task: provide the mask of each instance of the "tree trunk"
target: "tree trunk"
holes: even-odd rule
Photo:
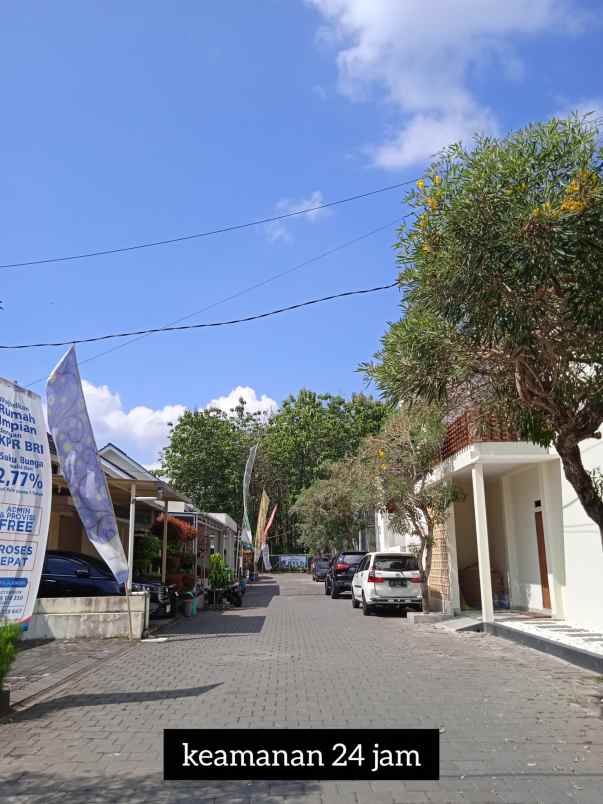
[[[423,612],[427,613],[430,612],[429,587],[429,578],[431,570],[432,552],[432,544],[430,538],[421,537],[421,547],[417,556],[421,580],[421,587]]]
[[[565,476],[574,489],[588,516],[598,525],[603,549],[603,501],[599,494],[593,478],[584,467],[579,446],[575,439],[570,436],[564,436],[558,435],[555,441],[555,446],[562,462]]]

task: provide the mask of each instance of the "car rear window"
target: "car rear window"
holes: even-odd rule
[[[365,555],[366,554],[353,553],[355,554],[342,554],[340,558],[341,562],[353,565],[358,564],[361,562]]]
[[[329,565],[329,561],[327,560],[317,560],[315,564],[316,567],[328,567]]]
[[[411,571],[416,571],[419,569],[417,560],[414,556],[384,555],[379,555],[374,557],[373,569],[384,571],[396,571],[400,572]]]

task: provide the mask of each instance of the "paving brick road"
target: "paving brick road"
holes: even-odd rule
[[[394,616],[363,617],[345,597],[332,601],[306,576],[267,578],[247,592],[244,609],[203,613],[196,619],[174,623],[163,632],[167,640],[144,642],[126,653],[99,661],[98,668],[54,690],[50,696],[0,722],[0,801],[89,804],[116,802],[322,802],[527,802],[593,804],[602,802],[603,762],[602,679],[553,658],[491,636],[453,633],[439,627],[409,626]],[[440,782],[168,783],[162,782],[162,729],[170,727],[236,727],[247,730],[252,741],[255,727],[370,727],[374,728],[435,727],[441,729],[442,762]]]

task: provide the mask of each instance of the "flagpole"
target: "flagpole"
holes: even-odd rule
[[[135,527],[136,483],[131,483],[131,490],[129,520],[128,543],[128,575],[126,585],[126,597],[128,613],[129,640],[133,640],[133,628],[131,610],[131,604],[130,597],[132,588]]]

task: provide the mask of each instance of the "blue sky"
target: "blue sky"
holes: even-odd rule
[[[603,111],[601,4],[576,0],[462,0],[427,3],[416,0],[260,0],[256,2],[130,2],[11,3],[3,5],[0,56],[3,123],[0,129],[1,264],[169,237],[274,214],[316,200],[329,201],[416,177],[437,149],[478,129],[501,134],[525,123],[574,109]],[[373,354],[388,323],[399,315],[395,290],[233,328],[150,337],[83,364],[113,345],[84,345],[77,351],[99,443],[111,438],[142,461],[153,462],[165,439],[166,426],[185,406],[202,407],[242,386],[253,407],[257,396],[264,407],[303,387],[348,394],[363,387],[355,366]],[[275,227],[262,227],[182,244],[93,259],[2,272],[2,343],[88,336],[166,324],[403,215],[402,192],[394,191]],[[246,315],[313,297],[391,282],[396,275],[393,226],[353,247],[191,319],[192,323]],[[47,375],[62,353],[59,348],[3,353],[0,375],[27,384]]]

